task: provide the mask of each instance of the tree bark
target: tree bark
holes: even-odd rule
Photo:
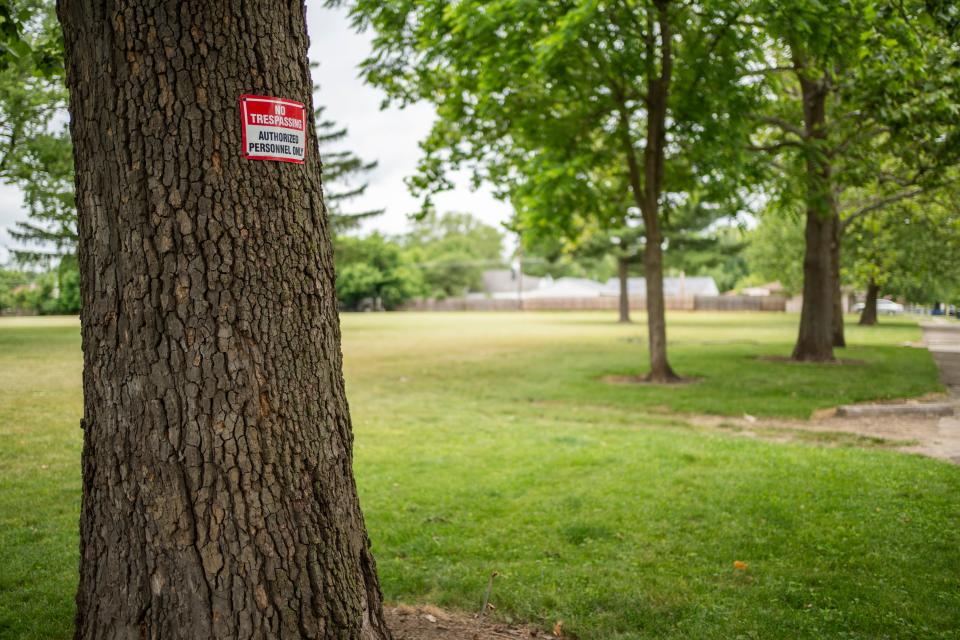
[[[629,262],[627,258],[623,256],[618,256],[619,303],[619,323],[631,323],[629,301],[629,284],[628,280],[629,276]]]
[[[842,286],[840,273],[841,247],[840,237],[841,233],[841,225],[838,216],[833,223],[833,229],[834,237],[831,242],[831,275],[833,295],[833,327],[832,331],[834,347],[846,347],[845,335]]]
[[[59,0],[58,12],[64,29],[79,218],[84,387],[80,569],[75,638],[326,638],[387,639],[379,586],[352,474],[352,432],[341,369],[340,337],[329,230],[312,119],[305,165],[243,159],[239,95],[252,92],[302,101],[313,112],[303,3],[254,0],[243,2],[119,0]]]
[[[839,238],[838,217],[831,182],[831,169],[829,160],[818,145],[825,140],[826,99],[829,92],[828,78],[810,79],[801,71],[799,77],[803,100],[805,135],[807,139],[806,170],[807,186],[803,299],[798,339],[791,357],[801,361],[833,361],[835,287],[833,268],[835,250],[834,245]]]
[[[864,305],[859,321],[859,325],[866,326],[872,326],[877,324],[878,320],[877,304],[879,293],[879,287],[874,280],[871,279],[868,285],[867,293]]]

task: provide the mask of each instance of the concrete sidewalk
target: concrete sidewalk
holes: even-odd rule
[[[960,325],[943,321],[921,323],[924,343],[930,351],[939,368],[941,380],[953,397],[960,398]]]
[[[956,403],[960,402],[960,325],[944,321],[921,323],[924,343],[930,351],[940,371],[940,376],[952,399]],[[946,458],[960,465],[960,419],[956,415],[941,417],[937,424],[937,442],[942,452],[946,451]]]

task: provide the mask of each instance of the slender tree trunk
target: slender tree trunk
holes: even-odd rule
[[[253,92],[303,101],[312,115],[303,2],[257,0],[235,3],[183,0],[179,2],[60,0],[58,10],[64,31],[75,159],[83,305],[84,389],[80,571],[75,635],[79,638],[316,638],[386,639],[379,586],[352,474],[352,433],[341,371],[340,339],[329,232],[312,121],[305,165],[245,160],[241,153],[239,95]]]
[[[647,107],[647,138],[644,157],[645,170],[642,211],[646,228],[645,264],[646,286],[646,300],[649,328],[649,343],[651,364],[650,379],[657,382],[676,381],[678,377],[669,365],[667,353],[662,247],[663,239],[659,213],[660,197],[662,192],[666,142],[666,122],[673,61],[672,56],[672,34],[668,11],[668,0],[654,0],[659,30],[659,42],[660,74],[648,76]]]
[[[662,254],[661,240],[648,237],[645,252],[646,292],[646,305],[649,321],[650,380],[658,382],[671,382],[679,379],[672,369],[667,359],[667,353]]]
[[[628,166],[631,189],[634,199],[644,218],[646,244],[644,254],[646,285],[646,304],[650,358],[649,380],[653,382],[673,382],[679,379],[668,363],[663,279],[662,248],[663,237],[660,222],[659,207],[663,181],[666,140],[666,124],[670,84],[672,76],[672,34],[668,11],[669,0],[654,0],[656,16],[648,16],[645,46],[648,58],[646,136],[642,182],[640,168],[630,131],[630,117],[623,94],[618,95],[620,110],[620,131]],[[654,61],[657,57],[660,62],[658,71]]]
[[[629,301],[629,284],[628,280],[629,276],[629,262],[627,258],[623,256],[618,256],[619,303],[619,323],[631,323]]]
[[[812,80],[800,72],[799,76],[803,99],[805,132],[808,142],[806,165],[807,182],[803,301],[798,339],[793,352],[793,359],[804,361],[833,361],[835,288],[833,275],[834,245],[838,238],[838,218],[831,186],[831,170],[828,158],[815,145],[825,139],[826,100],[829,90],[827,78]]]
[[[831,274],[833,294],[833,347],[846,347],[844,325],[843,294],[840,274],[841,226],[838,215],[833,223],[834,237],[831,243]]]
[[[865,303],[859,321],[859,325],[868,326],[876,325],[878,321],[877,304],[879,293],[879,287],[872,278],[868,285]]]

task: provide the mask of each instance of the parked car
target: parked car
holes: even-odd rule
[[[877,313],[883,315],[898,315],[904,313],[904,307],[903,305],[887,299],[877,299]],[[860,313],[863,311],[865,304],[861,302],[854,305],[853,310],[856,313]]]

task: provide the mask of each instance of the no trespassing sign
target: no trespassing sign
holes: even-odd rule
[[[305,158],[306,142],[306,109],[303,103],[281,98],[245,94],[240,97],[240,104],[242,123],[243,154],[246,159],[290,162],[302,164]]]

